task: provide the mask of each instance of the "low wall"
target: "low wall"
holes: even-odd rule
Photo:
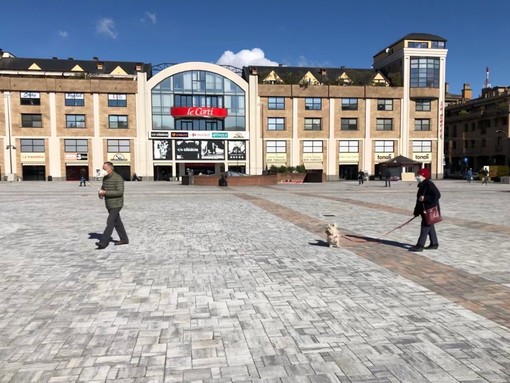
[[[256,186],[277,185],[277,180],[276,175],[255,175],[251,176],[235,176],[227,177],[228,186]],[[194,185],[207,186],[218,186],[219,182],[220,176],[210,175],[212,176],[194,176]]]

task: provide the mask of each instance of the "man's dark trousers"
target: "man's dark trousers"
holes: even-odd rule
[[[102,238],[102,242],[106,244],[111,240],[111,236],[114,229],[115,229],[121,241],[128,241],[128,237],[126,232],[122,221],[120,216],[120,212],[122,208],[112,208],[108,210],[109,214],[107,220],[107,225],[104,231]]]

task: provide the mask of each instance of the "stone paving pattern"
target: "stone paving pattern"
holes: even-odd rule
[[[437,227],[440,245],[437,251],[407,252],[419,234],[419,219],[380,238],[412,217],[417,184],[393,181],[391,188],[383,188],[384,182],[373,181],[359,187],[354,181],[313,184],[229,188],[185,186],[176,183],[126,182],[126,205],[121,214],[130,238],[130,244],[96,251],[94,245],[106,222],[104,202],[97,198],[97,181],[82,189],[77,182],[0,182],[0,382],[201,382],[205,383],[250,382],[278,383],[325,382],[359,383],[422,382],[510,382],[510,268],[508,242],[510,235],[510,185],[438,181],[444,220]],[[327,248],[323,231],[328,222],[336,222],[342,233],[341,248]]]

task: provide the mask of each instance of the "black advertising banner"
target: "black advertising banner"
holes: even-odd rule
[[[233,161],[246,160],[246,141],[228,141],[228,160]]]
[[[154,140],[153,143],[153,159],[156,160],[172,160],[171,140]]]
[[[212,159],[217,160],[225,160],[225,141],[219,140],[201,140],[201,155],[202,155],[201,159],[206,160]]]
[[[176,160],[200,160],[200,155],[201,146],[199,140],[177,140],[175,150]]]

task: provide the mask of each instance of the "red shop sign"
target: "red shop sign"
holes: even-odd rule
[[[200,107],[171,107],[171,115],[175,117],[181,117],[204,118],[223,118],[227,117],[227,108]]]

